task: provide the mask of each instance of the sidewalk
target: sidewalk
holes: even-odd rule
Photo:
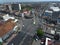
[[[40,45],[40,40],[36,41],[34,40],[32,44],[33,45]]]
[[[6,43],[3,43],[3,45],[7,45],[17,34],[13,34],[9,39],[8,38]]]

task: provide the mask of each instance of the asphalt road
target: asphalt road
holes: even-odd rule
[[[33,22],[33,20],[31,19],[26,19],[23,21],[24,27],[23,26],[21,32],[18,33],[16,37],[11,40],[8,44],[8,45],[12,45],[12,43],[15,45],[31,45],[31,44],[33,40],[34,39],[32,39],[35,33],[37,28],[38,28],[38,25],[34,25]]]
[[[24,27],[22,27],[22,29],[20,33],[18,33],[16,37],[11,40],[8,44],[8,45],[12,45],[12,43],[15,45],[31,45],[31,44],[33,40],[32,38],[36,32],[36,29],[40,26],[41,26],[42,23],[40,18],[38,19],[37,15],[36,18],[36,24],[34,26],[33,21],[32,19],[27,19],[23,20]],[[41,12],[40,13],[41,15]],[[20,21],[20,20],[19,19],[19,21]],[[20,25],[20,24],[19,23],[19,25]],[[40,25],[39,26],[39,24],[40,24]]]
[[[33,40],[32,41],[32,36],[28,35],[27,36],[23,42],[22,45],[31,45]]]
[[[15,45],[19,45],[19,44],[26,34],[21,32],[19,33],[18,33],[16,37],[11,40],[12,41],[8,43],[8,45],[12,45],[12,43]]]

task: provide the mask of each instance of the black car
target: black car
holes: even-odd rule
[[[41,45],[45,45],[46,38],[42,38],[40,43]]]
[[[36,41],[40,39],[39,38],[37,35],[33,35],[35,36],[33,37]]]

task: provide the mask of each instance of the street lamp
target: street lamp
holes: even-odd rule
[[[22,13],[22,22],[23,24],[24,17],[24,13]],[[21,25],[24,27],[24,24]]]
[[[56,33],[56,27],[55,29],[55,35]]]
[[[21,18],[21,23],[20,26],[21,24],[20,28],[20,32],[22,29],[22,27],[24,27],[23,23],[24,13],[21,13],[22,17]],[[21,4],[19,4],[19,11],[21,11]]]
[[[35,15],[34,13],[36,12],[33,10],[32,9],[33,17],[33,24],[36,24]]]

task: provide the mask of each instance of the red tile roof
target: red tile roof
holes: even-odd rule
[[[3,36],[11,30],[13,29],[16,24],[17,23],[14,23],[10,18],[9,20],[4,23],[4,24],[0,26],[0,37],[2,37]]]

